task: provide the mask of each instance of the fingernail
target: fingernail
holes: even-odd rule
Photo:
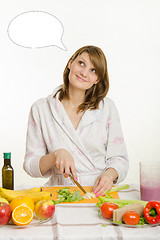
[[[95,194],[97,194],[97,191],[94,191]]]
[[[78,178],[76,176],[75,180],[78,181]]]
[[[96,194],[96,197],[99,197],[100,195],[101,194]]]

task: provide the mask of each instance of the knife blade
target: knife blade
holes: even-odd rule
[[[70,172],[69,176],[74,183],[79,187],[84,194],[86,194],[87,193],[85,189],[74,179],[71,173]]]

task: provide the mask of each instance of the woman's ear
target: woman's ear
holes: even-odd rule
[[[68,69],[70,69],[71,68],[72,60],[71,58],[68,63]]]
[[[101,80],[98,78],[95,83],[96,84]]]

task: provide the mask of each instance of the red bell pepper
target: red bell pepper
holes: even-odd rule
[[[160,223],[160,202],[155,201],[151,201],[147,203],[143,211],[143,214],[145,218],[149,224],[153,224]]]

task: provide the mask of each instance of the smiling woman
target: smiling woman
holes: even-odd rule
[[[85,91],[94,85],[98,83],[98,77],[96,73],[96,70],[93,65],[88,54],[84,52],[73,61],[70,61],[68,65],[69,70],[70,68],[69,77],[69,84],[76,87],[76,80],[78,80],[78,82],[87,83],[84,85],[83,83],[83,85],[81,84],[79,88]]]
[[[60,95],[59,98],[60,102],[63,98],[69,98],[69,84],[72,79],[71,77],[75,75],[79,81],[85,82],[89,84],[81,85],[82,90],[85,90],[84,101],[78,107],[79,110],[94,109],[98,107],[99,103],[106,95],[109,89],[109,79],[108,75],[107,62],[105,56],[103,52],[100,48],[92,46],[85,46],[76,51],[73,55],[69,60],[64,71],[63,80],[64,82],[63,87],[60,91]],[[77,69],[77,72],[73,72],[76,71]]]
[[[34,177],[49,177],[48,186],[59,185],[66,185],[70,184],[68,177],[71,172],[73,177],[83,185],[88,185],[92,186],[96,196],[103,195],[106,190],[111,189],[113,183],[122,181],[126,176],[128,169],[128,158],[119,119],[118,113],[113,101],[106,97],[109,87],[109,81],[106,58],[103,52],[100,48],[93,46],[85,46],[76,51],[69,60],[65,68],[63,76],[63,85],[55,89],[51,95],[44,99],[40,99],[33,104],[29,117],[26,150],[26,154],[24,164],[24,168],[27,173]],[[115,141],[115,139],[121,139],[121,141]]]

